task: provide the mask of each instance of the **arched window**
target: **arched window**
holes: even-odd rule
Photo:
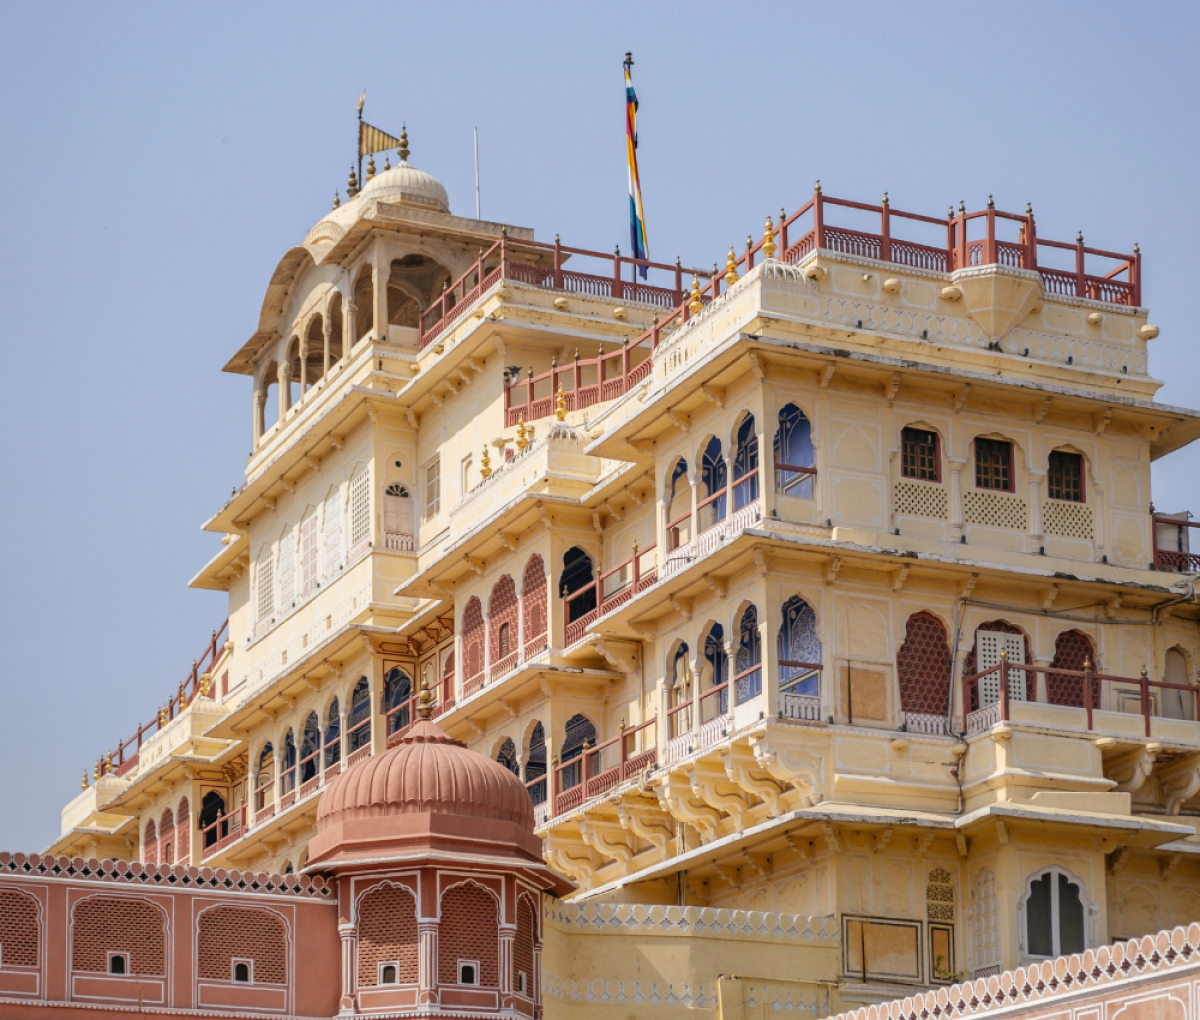
[[[229,834],[225,800],[218,792],[210,791],[204,795],[198,820],[198,826],[201,832],[202,848],[207,849]]]
[[[1013,700],[1034,700],[1035,694],[1033,676],[1018,667],[1031,662],[1031,652],[1028,639],[1021,629],[1001,619],[980,624],[975,631],[975,643],[964,661],[964,676],[969,677],[995,666],[1000,662],[1000,651],[1006,652],[1009,665],[1009,697]],[[999,696],[999,684],[998,673],[994,673],[971,685],[971,710],[997,703]]]
[[[971,898],[972,910],[972,956],[974,968],[973,976],[977,978],[999,973],[1001,969],[1001,958],[999,904],[994,871],[984,866],[976,875],[972,888]]]
[[[929,430],[913,427],[904,427],[901,434],[901,477],[934,482],[941,482],[940,459],[940,440],[937,433]]]
[[[752,605],[746,608],[742,616],[739,628],[739,642],[735,660],[737,697],[737,703],[742,704],[762,693],[761,647],[761,637],[758,629],[756,608]]]
[[[702,699],[702,721],[706,722],[717,715],[727,713],[729,692],[727,683],[728,679],[728,657],[725,651],[723,627],[715,622],[707,632],[702,646],[703,664],[700,677],[699,693]],[[714,695],[708,694],[715,689],[719,689],[719,693]],[[686,646],[682,646],[682,650],[686,653]]]
[[[274,753],[272,744],[268,742],[261,750],[254,784],[255,796],[255,810],[260,811],[270,803],[274,772]]]
[[[781,691],[795,695],[814,696],[819,695],[819,683],[822,664],[822,648],[816,632],[815,612],[807,602],[798,596],[792,596],[782,606],[782,621],[777,641]]]
[[[517,759],[516,747],[511,738],[506,738],[503,742],[497,755],[497,762],[503,766],[515,775],[519,776],[520,771]]]
[[[335,696],[330,705],[327,715],[327,721],[325,733],[325,765],[326,769],[340,761],[341,755],[340,726],[340,714],[338,700]]]
[[[384,712],[387,718],[386,732],[388,736],[407,730],[412,720],[412,708],[413,684],[406,672],[399,667],[393,667],[385,677],[384,688]]]
[[[324,502],[323,518],[325,575],[327,583],[333,580],[343,568],[342,553],[342,537],[343,533],[342,516],[342,505],[340,489],[335,486],[328,493]]]
[[[687,461],[679,457],[671,473],[668,490],[666,497],[667,533],[669,552],[690,541],[692,531],[691,512],[691,488],[687,475]]]
[[[364,675],[356,684],[351,695],[347,725],[347,757],[362,748],[370,745],[371,736],[370,719],[371,702],[368,679]]]
[[[475,693],[481,683],[484,670],[484,625],[482,613],[482,603],[478,597],[472,596],[465,607],[462,626],[463,630],[462,642],[464,659],[463,692],[465,697]]]
[[[370,474],[367,468],[363,467],[351,478],[350,485],[349,516],[350,532],[350,556],[355,557],[365,550],[369,544],[371,527],[370,502]]]
[[[187,864],[191,863],[190,859],[191,847],[191,827],[189,802],[186,797],[181,799],[176,814],[176,860],[180,863]]]
[[[593,580],[593,564],[591,559],[580,547],[572,547],[564,554],[563,567],[559,588],[562,597],[566,602],[566,620],[568,624],[578,621],[596,608],[596,592]]]
[[[301,524],[300,535],[301,596],[307,599],[319,586],[318,571],[319,521],[316,509],[311,506]]]
[[[534,952],[537,935],[536,910],[530,896],[523,895],[518,898],[517,911],[517,925],[513,948],[514,986],[517,992],[531,998]]]
[[[1084,707],[1084,678],[1075,674],[1083,672],[1086,667],[1096,671],[1096,659],[1092,642],[1087,635],[1077,630],[1068,630],[1059,634],[1055,642],[1055,654],[1051,664],[1051,670],[1066,670],[1070,673],[1047,672],[1047,698],[1050,704]],[[1092,680],[1092,707],[1099,708],[1100,681]]]
[[[438,942],[438,982],[444,986],[459,983],[496,987],[499,983],[498,951],[499,941],[499,919],[497,899],[480,886],[470,882],[450,888],[441,896]]]
[[[368,264],[360,268],[358,276],[353,285],[352,296],[355,329],[352,344],[352,348],[370,332],[374,325],[374,284],[372,267]]]
[[[300,771],[299,780],[301,784],[316,778],[319,770],[320,732],[318,714],[314,711],[309,714],[304,724],[300,757]]]
[[[159,828],[159,859],[161,863],[168,866],[175,863],[175,826],[173,814],[170,808],[166,808],[161,816]]]
[[[412,891],[406,887],[386,883],[375,887],[362,896],[358,910],[358,983],[360,987],[398,983],[415,984],[418,977],[418,958],[419,954],[416,901]]]
[[[1076,879],[1060,868],[1050,868],[1029,880],[1024,902],[1028,952],[1030,956],[1047,958],[1082,952],[1085,948],[1085,913],[1081,887]]]
[[[566,723],[560,760],[562,764],[573,763],[560,773],[563,790],[572,788],[582,780],[581,758],[585,748],[594,748],[596,744],[596,731],[593,723],[582,714],[575,714]]]
[[[1162,708],[1161,715],[1167,718],[1197,720],[1195,700],[1196,696],[1194,692],[1161,687]],[[1163,680],[1168,683],[1191,686],[1188,672],[1188,662],[1185,652],[1179,647],[1172,647],[1165,652]]]
[[[257,603],[257,621],[260,626],[270,620],[274,613],[275,601],[274,574],[274,551],[269,546],[260,551],[257,562],[256,579]]]
[[[516,647],[516,631],[519,615],[519,608],[514,581],[510,575],[504,574],[493,587],[489,600],[488,609],[489,617],[491,678],[495,680],[515,667],[519,658]]]
[[[323,320],[321,315],[317,314],[310,321],[306,335],[305,383],[310,388],[322,378],[324,373],[325,346]]]
[[[699,502],[700,521],[697,531],[703,531],[725,519],[726,514],[727,467],[722,454],[722,445],[719,438],[713,437],[706,446],[701,458],[701,479],[706,491],[704,499]]]
[[[545,778],[547,765],[545,740],[543,724],[539,721],[535,724],[530,733],[525,763],[525,780],[534,806],[544,803],[547,797]],[[543,780],[534,785],[536,780]]]
[[[945,718],[949,709],[952,657],[944,624],[931,613],[921,611],[910,616],[906,624],[905,640],[897,653],[897,674],[901,705],[907,728],[915,732],[940,734],[945,732]]]
[[[738,510],[752,503],[758,498],[759,490],[758,470],[759,466],[759,457],[758,442],[753,415],[747,414],[742,421],[737,432],[733,471],[734,495],[734,509]]]
[[[341,292],[335,291],[330,298],[328,309],[330,322],[329,353],[331,366],[342,358],[344,325],[343,308],[343,298]]]
[[[392,483],[385,491],[384,500],[385,544],[387,548],[408,551],[412,550],[412,540],[414,533],[414,520],[413,501],[406,486],[399,483]]]
[[[295,540],[292,527],[288,525],[284,529],[279,541],[278,565],[279,607],[282,614],[286,614],[295,604]]]
[[[157,829],[154,820],[147,821],[143,843],[143,864],[158,864],[158,850]]]
[[[239,962],[234,965],[233,972],[233,979],[235,982],[246,983],[250,982],[250,965],[244,962]]]
[[[692,731],[692,708],[694,679],[689,659],[689,645],[681,641],[670,658],[668,669],[668,680],[671,685],[670,697],[672,710],[670,716],[670,737],[677,737]]]
[[[544,563],[540,555],[532,555],[523,570],[521,604],[524,621],[524,658],[528,659],[544,651],[547,646],[547,584]]]
[[[3,889],[0,893],[0,963],[11,966],[36,967],[39,963],[41,939],[40,908],[37,900],[32,896],[14,889]]]
[[[774,456],[776,475],[776,489],[778,493],[794,497],[811,499],[813,495],[813,481],[816,473],[814,452],[811,437],[811,425],[804,413],[794,404],[789,403],[778,412],[779,426],[774,438]]]
[[[283,745],[283,751],[281,764],[280,791],[281,795],[293,791],[296,787],[296,775],[298,759],[294,732],[290,728],[286,734]]]

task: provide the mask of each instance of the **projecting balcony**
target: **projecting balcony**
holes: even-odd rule
[[[1200,573],[1200,551],[1193,551],[1194,538],[1200,538],[1200,522],[1192,522],[1190,511],[1176,514],[1160,514],[1152,516],[1155,542],[1153,570],[1183,573]]]

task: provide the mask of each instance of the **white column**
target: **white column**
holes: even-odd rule
[[[264,393],[262,387],[257,387],[253,393],[253,448],[257,449],[261,441],[264,428]]]
[[[700,476],[697,472],[693,477],[691,481],[691,512],[690,535],[689,541],[694,540],[698,535],[700,528],[700,524],[698,516],[698,491],[700,483]]]
[[[388,266],[380,267],[378,251],[376,261],[372,268],[373,288],[373,313],[372,332],[376,339],[382,340],[388,337],[387,287]]]
[[[307,385],[307,334],[300,336],[299,343],[300,371],[299,389],[300,399],[300,403],[304,402]]]
[[[1044,530],[1042,518],[1041,489],[1041,483],[1045,476],[1045,472],[1037,472],[1029,471],[1028,475],[1029,483],[1029,532],[1033,548],[1040,547],[1044,541]]]
[[[436,921],[418,921],[418,1005],[436,1004],[438,1000],[438,925]]]
[[[278,396],[279,424],[281,428],[290,407],[290,366],[286,361],[278,368]]]
[[[759,462],[758,474],[761,505],[760,515],[764,520],[775,512],[775,476],[773,450],[773,436],[765,431],[759,431],[757,435]],[[762,422],[761,416],[758,421]]]
[[[727,711],[731,716],[736,706],[736,685],[733,680],[736,675],[736,658],[737,646],[731,642],[727,642],[724,647],[727,658],[727,676],[728,680],[727,695]]]
[[[342,952],[342,992],[339,1004],[339,1014],[351,1014],[355,1013],[356,969],[356,926],[352,923],[343,923],[338,926]]]
[[[731,521],[734,513],[734,490],[733,481],[734,463],[735,459],[734,456],[726,456],[724,459],[726,467],[726,498],[725,519],[727,523]]]
[[[349,361],[357,330],[356,325],[357,306],[352,300],[346,299],[343,304],[343,345],[342,358],[343,362]]]
[[[966,463],[966,458],[947,457],[950,474],[950,519],[951,537],[954,541],[958,541],[962,535],[964,527],[961,473]]]
[[[322,379],[326,378],[330,372],[331,357],[332,319],[328,307],[322,319],[323,331],[323,366]]]
[[[764,715],[768,718],[774,718],[778,715],[779,692],[779,673],[777,652],[774,644],[769,643],[770,625],[767,616],[775,616],[779,614],[768,614],[765,606],[758,625],[761,648],[761,667],[763,695],[764,702],[763,707]]]

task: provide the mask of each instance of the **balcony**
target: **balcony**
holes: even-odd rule
[[[1200,573],[1200,552],[1191,551],[1193,529],[1200,529],[1200,522],[1191,521],[1191,514],[1187,511],[1177,514],[1153,515],[1152,519],[1155,541],[1154,558],[1152,566],[1154,570],[1183,573]]]
[[[612,611],[655,584],[658,579],[657,557],[655,544],[639,551],[635,545],[632,555],[591,582],[574,592],[564,591],[565,613],[564,648],[569,648],[584,639],[588,626],[604,615]]]
[[[588,800],[605,794],[615,787],[657,767],[657,719],[653,718],[642,724],[627,728],[623,725],[618,735],[592,748],[585,745],[577,757],[553,767],[551,813],[556,816],[575,809]]]

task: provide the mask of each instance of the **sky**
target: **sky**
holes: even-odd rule
[[[1143,299],[1162,335],[1151,344],[1151,374],[1165,381],[1159,401],[1199,407],[1197,326],[1185,307],[1196,286],[1197,189],[1200,5],[1193,3],[875,3],[409,4],[38,4],[7,2],[0,43],[0,192],[10,204],[0,256],[5,360],[11,370],[0,408],[6,576],[0,625],[3,720],[0,850],[40,851],[58,835],[60,809],[78,790],[82,771],[162,706],[226,615],[223,594],[189,590],[186,583],[220,547],[200,526],[240,482],[251,443],[250,381],[220,370],[253,331],[274,265],[329,208],[355,157],[357,95],[367,90],[366,119],[394,135],[407,125],[414,165],[441,179],[456,213],[474,214],[473,128],[479,127],[482,215],[597,251],[629,246],[621,59],[631,49],[639,101],[639,154],[651,258],[705,266],[761,228],[765,215],[804,204],[819,176],[828,195],[875,203],[886,189],[895,208],[941,216],[951,202],[1019,211],[1032,202],[1039,236],[1143,252]],[[1155,464],[1154,501],[1161,511],[1200,510],[1200,449],[1174,454]]]

